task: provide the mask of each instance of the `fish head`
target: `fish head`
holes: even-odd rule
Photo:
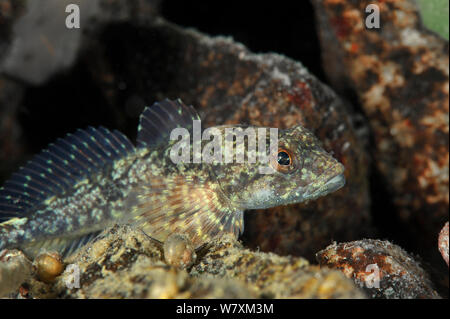
[[[321,142],[309,131],[300,125],[290,129],[278,131],[275,141],[268,133],[265,139],[266,149],[265,157],[259,156],[255,163],[245,162],[247,163],[225,165],[217,169],[222,169],[219,180],[226,195],[236,207],[243,209],[259,209],[304,202],[324,196],[341,188],[345,185],[344,166],[323,148]],[[258,139],[258,148],[260,149],[260,141],[265,141]]]

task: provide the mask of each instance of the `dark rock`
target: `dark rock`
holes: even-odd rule
[[[11,250],[4,250],[0,251],[0,297],[4,297],[11,294],[20,287],[21,283],[30,278],[32,271],[32,264],[21,251],[15,249]]]
[[[99,28],[105,23],[127,20],[136,19],[141,15],[151,16],[156,13],[159,1],[155,0],[143,1],[144,0],[126,1],[115,0],[111,1],[97,0],[49,0],[44,2],[32,1],[21,1],[14,5],[8,1],[2,1],[0,5],[6,9],[6,27],[2,28],[7,40],[0,43],[0,52],[7,51],[0,64],[0,72],[30,84],[38,85],[43,83],[56,73],[66,70],[73,65],[82,47],[83,37],[91,31]],[[70,12],[66,12],[66,7],[70,4],[76,4],[79,8],[80,28],[67,28],[66,19]],[[15,16],[16,7],[20,7],[22,14],[15,20],[9,16]]]
[[[27,154],[27,150],[24,144],[23,135],[23,129],[18,120],[19,107],[23,97],[24,92],[24,88],[15,82],[0,75],[0,181],[2,181],[8,177],[13,170],[17,169],[19,164]]]

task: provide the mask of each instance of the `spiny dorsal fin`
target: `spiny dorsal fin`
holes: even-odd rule
[[[61,138],[30,160],[25,166],[11,176],[0,189],[0,220],[6,220],[12,217],[22,216],[51,196],[63,193],[81,178],[92,172],[100,169],[115,159],[123,157],[134,150],[133,144],[119,131],[110,131],[103,127],[96,128],[90,127],[85,130],[79,130],[72,134],[68,134],[65,138]]]
[[[237,238],[243,231],[243,211],[232,208],[224,197],[211,184],[200,182],[194,178],[187,176],[179,176],[170,180],[161,178],[152,180],[152,185],[148,185],[139,189],[139,193],[129,197],[134,204],[132,213],[134,217],[134,223],[148,235],[157,240],[164,242],[170,235],[175,233],[184,234],[192,241],[193,245],[197,248],[217,236],[226,233],[234,234]]]
[[[166,143],[169,139],[171,131],[178,127],[185,128],[188,130],[192,129],[193,120],[201,120],[195,109],[191,106],[186,106],[179,98],[175,101],[166,99],[163,101],[154,103],[151,107],[146,107],[141,115],[138,129],[137,146],[140,147],[148,147],[155,146],[161,143]]]

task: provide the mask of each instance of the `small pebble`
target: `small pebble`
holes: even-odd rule
[[[167,264],[171,265],[178,268],[183,269],[188,268],[193,265],[196,259],[196,255],[195,250],[190,241],[185,235],[178,234],[174,234],[169,236],[163,245],[164,255]]]
[[[64,265],[61,257],[58,253],[54,252],[47,252],[41,254],[36,257],[33,263],[33,267],[34,267],[37,278],[41,281],[46,283],[50,283],[54,281],[54,279],[62,273],[64,269]]]

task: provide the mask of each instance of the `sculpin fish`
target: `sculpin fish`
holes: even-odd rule
[[[111,131],[103,127],[80,130],[61,138],[37,155],[8,179],[0,190],[0,250],[6,248],[17,248],[34,257],[43,249],[57,251],[66,256],[88,242],[109,226],[124,223],[134,225],[156,240],[163,242],[172,234],[185,234],[197,248],[215,237],[227,233],[231,233],[238,237],[243,230],[243,211],[251,209],[266,208],[312,200],[341,188],[345,183],[343,166],[321,147],[320,142],[307,130],[300,125],[286,130],[279,130],[277,148],[270,147],[265,153],[267,161],[260,160],[239,162],[213,161],[207,163],[192,160],[195,146],[193,124],[201,119],[193,107],[184,105],[181,101],[164,100],[146,108],[140,116],[136,146],[124,135],[118,131]],[[172,139],[171,135],[175,128],[185,129],[191,138],[181,145],[181,139]],[[174,146],[189,153],[190,161],[173,161]],[[216,132],[222,132],[234,126],[217,126]],[[272,167],[271,174],[261,172],[261,166]],[[270,142],[267,134],[261,141]],[[207,141],[201,141],[201,146],[206,147]],[[251,156],[244,147],[245,156]],[[252,126],[235,126],[246,129]],[[233,145],[238,147],[234,138]],[[251,145],[246,139],[246,146]]]

